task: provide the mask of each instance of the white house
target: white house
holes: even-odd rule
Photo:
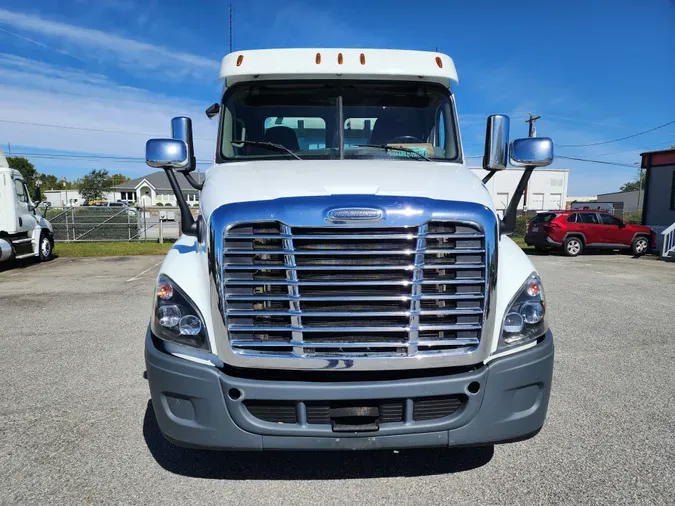
[[[113,187],[114,193],[112,200],[133,203],[138,206],[153,206],[157,205],[176,206],[176,199],[171,188],[167,177],[165,171],[159,171],[143,176]],[[177,178],[180,187],[190,205],[197,206],[199,201],[199,192],[192,187],[183,176],[179,174]],[[203,174],[194,172],[191,176],[199,182],[203,181]]]

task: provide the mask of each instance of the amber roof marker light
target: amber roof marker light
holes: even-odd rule
[[[338,53],[337,60],[338,64],[341,65],[343,64],[343,55],[342,53]]]
[[[244,57],[243,55],[239,55],[237,58],[236,62],[236,66],[238,67],[242,65]]]
[[[317,52],[315,58],[315,62],[316,64],[320,64],[321,62],[321,54]]]
[[[366,54],[362,53],[360,55],[360,61],[361,65],[365,65],[366,61],[365,55]]]
[[[441,58],[437,56],[435,59],[436,63],[439,68],[443,68],[443,63]]]

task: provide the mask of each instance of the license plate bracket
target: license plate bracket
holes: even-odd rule
[[[340,407],[331,408],[330,415],[332,428],[333,432],[370,432],[379,430],[379,406],[342,406]]]

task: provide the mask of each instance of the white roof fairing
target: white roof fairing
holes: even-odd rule
[[[459,82],[454,62],[449,56],[434,52],[401,50],[321,48],[317,49],[272,49],[241,51],[236,51],[225,56],[221,62],[220,77],[228,87],[240,82],[263,80],[320,79],[358,79],[419,81],[438,83],[450,88],[450,81]],[[342,54],[342,64],[338,62],[339,54]],[[317,54],[320,54],[320,63],[317,63]]]

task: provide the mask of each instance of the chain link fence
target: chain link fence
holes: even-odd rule
[[[98,206],[81,206],[79,207],[51,207],[42,211],[42,215],[53,224],[55,241],[60,242],[123,241],[154,241],[175,240],[179,238],[181,226],[181,214],[178,207],[149,207],[137,208],[121,206],[112,207]],[[196,208],[191,212],[196,216],[197,212]]]

